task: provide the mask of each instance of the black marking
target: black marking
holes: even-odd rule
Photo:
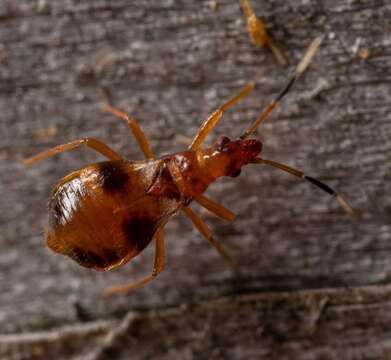
[[[276,102],[279,102],[288,92],[294,83],[296,79],[296,75],[294,75],[286,86],[275,99]]]
[[[102,162],[98,164],[98,172],[100,173],[101,183],[104,190],[111,193],[121,192],[123,188],[129,180],[129,176],[127,172],[125,172],[119,161],[108,161],[106,162]]]
[[[314,178],[308,176],[304,176],[304,179],[308,181],[314,185],[321,189],[330,195],[335,195],[335,191],[330,187],[322,182]]]
[[[135,246],[139,253],[150,243],[155,232],[155,228],[156,222],[152,217],[144,216],[140,216],[134,215],[123,222],[122,227],[123,232],[125,237],[133,248]]]
[[[71,258],[82,266],[90,267],[89,264],[86,254],[82,249],[76,246],[74,246],[70,255]]]
[[[101,267],[105,267],[107,264],[107,262],[99,255],[91,251],[87,251],[87,257],[91,265],[101,268]]]
[[[103,268],[107,266],[108,265],[106,261],[102,257],[95,253],[91,251],[85,251],[80,248],[81,247],[75,246],[72,250],[70,257],[82,266],[90,268]]]
[[[118,262],[121,258],[117,253],[116,251],[109,248],[104,248],[102,249],[104,256],[104,257],[109,264],[114,264]]]
[[[221,151],[224,147],[226,145],[232,141],[226,136],[219,136],[216,141],[214,146],[216,149]]]

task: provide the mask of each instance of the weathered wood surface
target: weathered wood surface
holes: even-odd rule
[[[294,351],[303,358],[335,358],[339,350],[348,358],[371,358],[372,350],[387,349],[387,301],[373,293],[375,309],[358,299],[351,312],[335,310],[324,331],[321,320],[310,341],[295,333],[301,316],[294,304],[297,294],[277,295],[286,299],[286,310],[277,324],[287,323],[287,329],[272,328],[274,311],[259,314],[242,294],[264,292],[260,301],[278,308],[279,301],[267,294],[271,291],[367,285],[388,282],[391,272],[390,250],[391,232],[391,161],[390,61],[389,54],[391,5],[384,1],[252,1],[256,12],[266,23],[290,62],[289,68],[282,68],[268,51],[255,48],[249,41],[238,1],[61,1],[1,1],[0,6],[0,168],[0,249],[0,328],[2,334],[42,330],[87,320],[117,319],[130,310],[141,311],[142,320],[132,343],[122,354],[132,350],[135,358],[149,357],[146,348],[159,349],[170,359],[170,351],[183,351],[182,358],[200,358],[214,349],[235,346],[235,351],[214,353],[215,358],[251,358]],[[128,296],[106,299],[100,296],[105,286],[141,277],[149,271],[152,265],[152,248],[118,271],[102,274],[83,269],[66,258],[52,254],[44,246],[43,233],[46,220],[45,205],[51,187],[69,171],[101,158],[83,148],[25,169],[19,165],[18,160],[54,145],[83,137],[97,137],[131,159],[141,159],[141,154],[124,124],[99,110],[99,89],[104,85],[112,91],[114,102],[139,119],[157,154],[161,155],[184,148],[182,136],[191,137],[204,118],[248,81],[262,73],[256,91],[225,116],[215,134],[238,135],[282,85],[310,41],[319,34],[326,37],[314,62],[286,100],[259,132],[259,136],[265,143],[265,156],[298,167],[338,188],[363,215],[356,223],[344,215],[337,205],[315,189],[275,170],[253,166],[246,168],[239,179],[224,179],[207,192],[239,215],[234,225],[228,225],[203,213],[217,237],[231,250],[241,267],[240,277],[233,274],[215,252],[181,216],[169,223],[166,229],[167,266],[163,274],[153,284]],[[263,342],[249,336],[234,342],[233,334],[252,322],[248,331],[259,327]],[[148,313],[167,308],[179,309],[172,314],[164,309],[156,328]],[[349,346],[355,351],[349,355],[341,334],[345,328],[351,329]],[[202,330],[191,328],[210,316],[214,319],[205,321],[207,341],[202,338]],[[195,313],[180,310],[181,304],[195,304]],[[235,301],[224,300],[224,306],[214,299],[234,295]],[[332,292],[337,299],[345,297],[345,288]],[[182,335],[190,349],[180,349],[179,340]],[[183,313],[185,326],[172,326],[179,318]],[[160,339],[159,326],[172,335]],[[111,325],[107,323],[97,334],[104,334]],[[316,341],[320,353],[310,351]],[[334,353],[323,353],[321,344]]]
[[[234,296],[155,310],[132,311],[120,320],[100,320],[82,324],[70,325],[32,333],[0,335],[0,358],[35,359],[99,360],[112,359],[307,359],[389,359],[391,355],[390,306],[391,286],[373,287],[368,288],[315,290],[290,293],[272,293]]]

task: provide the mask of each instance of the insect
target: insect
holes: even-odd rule
[[[201,148],[203,143],[222,117],[223,113],[252,91],[255,84],[249,83],[235,96],[222,105],[204,121],[188,148],[184,151],[153,160],[151,147],[138,123],[123,112],[106,103],[102,109],[126,121],[146,158],[144,161],[130,161],[125,159],[103,143],[95,139],[87,138],[57,146],[23,161],[28,165],[65,151],[77,148],[84,145],[102,154],[109,160],[91,164],[67,175],[54,187],[48,204],[49,222],[46,238],[48,246],[54,251],[68,256],[83,266],[97,270],[110,270],[121,266],[140,253],[151,241],[155,238],[155,255],[154,266],[151,274],[134,283],[110,287],[105,291],[109,294],[124,293],[144,285],[153,279],[163,270],[164,256],[163,228],[170,218],[181,211],[188,217],[199,231],[217,250],[228,261],[233,263],[232,259],[223,247],[212,235],[208,227],[189,205],[193,200],[221,218],[230,222],[234,222],[234,213],[203,195],[208,186],[223,176],[237,177],[245,164],[261,164],[278,168],[311,183],[327,193],[334,196],[348,214],[353,214],[353,210],[339,194],[322,182],[286,165],[261,158],[262,143],[257,139],[249,138],[266,119],[307,67],[320,44],[321,39],[317,38],[312,43],[287,84],[269,105],[239,138],[232,140],[225,136],[219,137],[212,147]]]
[[[271,37],[267,34],[264,23],[257,17],[248,0],[240,0],[241,6],[245,15],[247,19],[247,28],[250,38],[254,44],[260,47],[264,47],[268,46],[270,48],[278,62],[283,65],[286,65],[287,62],[282,52]]]

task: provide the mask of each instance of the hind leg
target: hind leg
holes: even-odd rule
[[[161,228],[157,233],[155,237],[155,255],[154,266],[151,274],[137,281],[127,284],[119,285],[111,287],[105,289],[105,294],[109,296],[114,294],[127,293],[133,290],[141,287],[152,281],[154,279],[162,272],[164,265],[164,240],[163,231]]]
[[[194,200],[198,203],[203,207],[211,212],[217,216],[231,223],[235,222],[235,214],[221,205],[215,202],[207,197],[203,195],[201,195],[197,197],[196,196]]]

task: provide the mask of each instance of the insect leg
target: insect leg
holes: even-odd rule
[[[108,158],[112,160],[121,160],[124,158],[118,154],[104,143],[98,140],[91,138],[83,138],[85,139],[76,140],[65,144],[59,145],[50,149],[39,154],[24,160],[21,162],[25,165],[30,165],[36,162],[60,153],[77,148],[82,145],[85,145],[100,153]]]
[[[278,168],[310,183],[332,196],[334,196],[337,201],[345,211],[347,213],[352,216],[356,215],[355,214],[353,208],[333,189],[329,186],[317,179],[307,176],[301,171],[283,164],[269,160],[264,159],[260,158],[256,158],[250,162],[252,163],[268,165],[273,167]]]
[[[144,132],[138,123],[135,119],[130,117],[126,113],[115,108],[106,102],[102,107],[102,110],[120,118],[127,122],[128,126],[131,130],[137,141],[142,151],[146,157],[148,159],[153,157],[151,145],[147,139]]]
[[[114,295],[112,294],[127,293],[143,286],[150,282],[162,272],[164,265],[164,240],[163,229],[161,229],[156,233],[155,240],[155,255],[154,266],[151,274],[139,280],[129,284],[124,284],[107,288],[105,290],[105,294],[109,296]],[[107,103],[103,105],[103,111],[108,112],[124,120],[128,123],[128,127],[130,128],[139,144],[142,151],[147,159],[153,158],[153,154],[151,146],[138,122],[131,118],[125,113],[111,106],[111,105]]]
[[[213,130],[221,118],[225,110],[231,107],[251,92],[254,88],[254,84],[250,83],[245,86],[238,94],[229,100],[221,106],[203,122],[189,147],[190,150],[197,150],[202,144],[211,131]]]
[[[210,230],[204,221],[189,207],[183,207],[182,209],[187,217],[189,218],[200,233],[213,245],[223,258],[227,261],[233,266],[236,271],[237,267],[235,263],[231,257],[226,251],[222,245],[214,238]]]
[[[105,294],[110,296],[111,295],[121,293],[127,293],[137,288],[139,288],[145,285],[151,281],[155,278],[162,272],[164,265],[164,240],[163,231],[162,229],[157,232],[155,239],[155,257],[153,270],[151,274],[139,280],[129,284],[124,284],[107,288],[105,290]]]
[[[233,223],[235,219],[235,214],[221,205],[217,203],[205,196],[201,195],[193,199],[197,202],[202,206],[217,216],[231,223]]]

